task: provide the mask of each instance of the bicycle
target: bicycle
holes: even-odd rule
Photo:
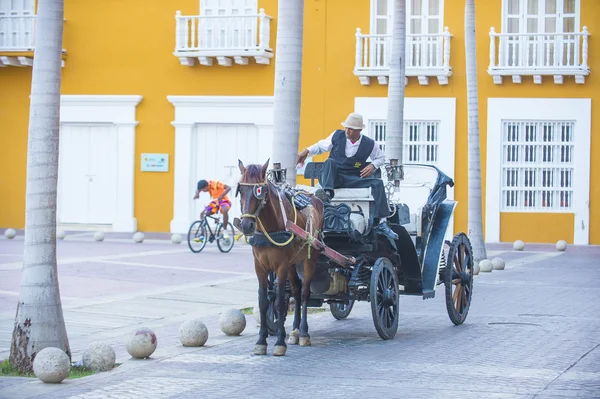
[[[207,243],[216,241],[218,247],[221,252],[226,253],[232,249],[236,240],[234,227],[231,222],[228,223],[227,228],[229,236],[226,240],[222,236],[223,226],[220,219],[221,215],[216,216],[210,215],[205,215],[204,218],[194,221],[190,226],[187,237],[188,245],[191,251],[195,253],[201,252],[205,247]],[[214,234],[210,226],[207,217],[215,221],[215,230]],[[193,246],[198,243],[197,247]]]

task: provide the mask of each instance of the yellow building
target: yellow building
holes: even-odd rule
[[[195,183],[200,178],[222,179],[234,184],[238,176],[237,161],[264,163],[271,153],[274,65],[277,24],[277,0],[208,0],[89,2],[65,0],[64,57],[62,92],[58,219],[67,229],[94,227],[123,232],[144,231],[184,232],[207,199],[192,201]],[[600,62],[600,42],[593,39],[599,24],[600,0],[490,0],[478,3],[476,13],[479,102],[486,241],[554,242],[559,239],[578,244],[600,244],[600,160],[590,154],[600,151],[600,124],[592,124],[592,114],[600,115],[600,81],[590,70]],[[331,133],[352,110],[363,114],[367,127],[364,132],[382,143],[385,134],[392,0],[305,0],[300,148],[304,148]],[[448,195],[459,201],[454,222],[455,231],[466,230],[467,204],[467,112],[463,0],[407,0],[407,80],[405,106],[405,162],[435,163],[457,183]],[[33,51],[34,0],[0,0],[0,131],[0,148],[4,166],[0,172],[0,227],[24,227],[27,132]]]

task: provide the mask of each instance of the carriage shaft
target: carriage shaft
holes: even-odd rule
[[[349,258],[332,249],[327,246],[321,241],[316,238],[313,238],[310,244],[312,248],[314,248],[333,261],[343,267],[348,267],[355,264],[356,260],[352,257]],[[309,237],[313,237],[310,234],[292,222],[288,220],[286,223],[286,229],[292,232],[296,237],[305,242],[309,242]]]

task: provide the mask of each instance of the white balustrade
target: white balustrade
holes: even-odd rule
[[[34,47],[34,38],[35,16],[0,16],[0,51],[33,51]]]
[[[451,75],[450,58],[450,40],[452,36],[449,32],[448,27],[445,27],[444,32],[437,34],[407,34],[406,43],[406,65],[405,70],[406,76],[419,76],[419,81],[425,84],[423,77],[434,76],[439,78],[441,84],[447,84],[447,77]],[[389,76],[391,57],[392,36],[380,34],[362,34],[359,27],[356,32],[356,53],[354,73],[360,77],[379,76]],[[364,84],[368,84],[368,80],[360,80]]]
[[[585,78],[590,72],[588,65],[588,38],[590,34],[585,25],[581,32],[557,33],[497,33],[493,26],[490,30],[490,48],[488,73],[494,77],[494,81],[498,84],[502,82],[502,75],[518,76],[516,80],[520,82],[520,75],[533,75],[535,83],[541,83],[541,75],[555,75],[555,82],[562,83],[562,76],[569,75],[574,75],[577,83],[584,83]]]
[[[176,11],[176,36],[175,55],[181,58],[198,57],[255,57],[259,63],[268,63],[268,58],[272,58],[272,50],[270,46],[270,20],[273,18],[265,14],[265,10],[261,8],[258,14],[240,15],[194,16],[183,16],[180,11]]]

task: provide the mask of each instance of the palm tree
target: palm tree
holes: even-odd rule
[[[476,60],[476,41],[475,8],[474,0],[465,0],[465,34],[466,56],[466,72],[468,103],[468,231],[473,250],[474,261],[478,262],[487,258],[483,235],[482,214],[482,195],[480,161],[480,145],[478,103],[478,90]]]
[[[64,350],[70,359],[71,355],[64,321],[57,276],[56,237],[56,217],[59,135],[60,97],[64,0],[39,0],[36,21],[35,45],[32,78],[28,139],[24,256],[19,297],[11,345],[10,364],[22,372],[31,372],[36,353],[47,347],[56,347]]]
[[[272,161],[281,163],[281,167],[287,169],[287,182],[292,185],[296,183],[295,163],[298,152],[300,117],[302,65],[303,30],[303,20],[304,0],[279,0],[278,5],[278,15],[275,63],[274,98],[274,116]]]
[[[405,0],[394,0],[391,59],[390,72],[388,91],[388,103],[385,146],[385,151],[388,159],[397,159],[399,165],[402,165],[403,157],[403,139],[405,80],[405,59],[406,37],[406,5]]]

